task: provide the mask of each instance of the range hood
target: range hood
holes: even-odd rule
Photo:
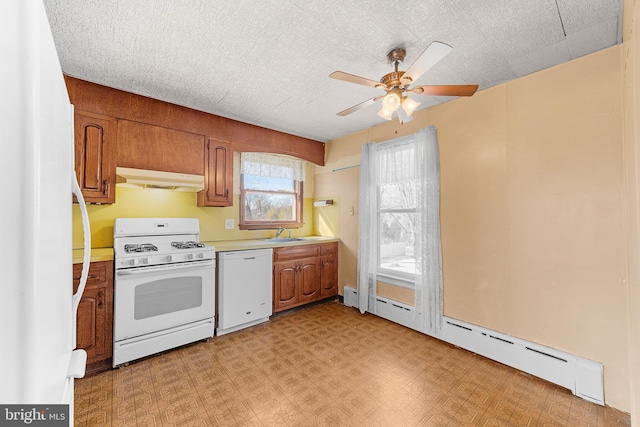
[[[169,172],[138,169],[121,167],[116,167],[116,186],[135,188],[157,188],[168,189],[176,191],[197,192],[204,189],[204,176]]]

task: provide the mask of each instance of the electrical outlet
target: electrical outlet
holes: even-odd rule
[[[234,227],[234,219],[226,219],[225,222],[225,229],[233,229]]]

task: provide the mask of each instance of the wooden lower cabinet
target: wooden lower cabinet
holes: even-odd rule
[[[320,260],[317,258],[306,258],[298,261],[298,278],[299,302],[302,303],[312,302],[320,298]]]
[[[274,289],[273,295],[274,301],[273,311],[278,311],[295,306],[299,300],[298,293],[298,285],[297,281],[298,271],[298,262],[294,260],[295,261],[286,261],[274,263],[274,275],[273,279]]]
[[[87,353],[87,373],[89,374],[104,370],[111,369],[112,347],[113,303],[113,261],[91,262],[86,287],[79,304],[77,316],[77,328],[76,332],[77,348],[84,349]],[[73,264],[73,293],[77,290],[82,269],[82,264]]]
[[[320,281],[321,285],[320,287],[321,297],[324,298],[337,295],[338,291],[338,242],[321,245],[320,252],[321,250],[320,267]]]
[[[325,244],[291,246],[274,249],[273,286],[273,311],[277,312],[337,295],[337,243],[329,243]]]

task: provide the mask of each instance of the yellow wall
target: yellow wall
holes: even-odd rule
[[[358,168],[335,170],[359,163],[360,145],[368,141],[384,141],[434,124],[437,128],[441,160],[441,221],[446,315],[602,362],[605,367],[605,397],[608,405],[630,411],[629,385],[628,242],[625,233],[625,201],[623,171],[623,97],[622,46],[617,46],[480,92],[470,98],[459,99],[418,112],[408,125],[389,122],[328,143],[326,167],[316,167],[315,195],[330,193],[342,201],[339,215],[341,232],[340,285],[355,286],[357,270],[357,216],[348,216],[348,207],[358,205]],[[358,114],[375,114],[372,109]]]
[[[200,240],[207,241],[246,239],[255,239],[271,237],[275,234],[275,230],[238,230],[239,218],[239,154],[234,155],[234,205],[230,207],[197,207],[196,193],[177,192],[161,189],[142,189],[116,188],[116,203],[111,205],[87,205],[90,219],[93,248],[113,247],[113,224],[115,218],[124,217],[191,217],[199,219],[200,227]],[[313,193],[313,168],[308,165],[304,190],[305,195],[303,210],[304,227],[291,231],[294,236],[313,235],[314,211],[311,197]],[[73,248],[83,248],[83,238],[79,207],[74,203],[73,212]],[[225,219],[234,219],[234,230],[225,230]]]

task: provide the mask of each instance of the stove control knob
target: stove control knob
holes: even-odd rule
[[[187,259],[194,259],[194,254],[192,253],[188,254],[187,255]]]
[[[149,264],[149,257],[146,257],[144,258],[141,259],[142,264]]]
[[[136,258],[129,260],[129,264],[133,266],[138,265],[139,262],[138,259],[134,259]]]
[[[197,256],[198,258],[203,259],[204,257],[204,253],[198,253]]]
[[[166,259],[168,262],[172,262],[173,261],[173,257],[172,255],[168,255]]]

